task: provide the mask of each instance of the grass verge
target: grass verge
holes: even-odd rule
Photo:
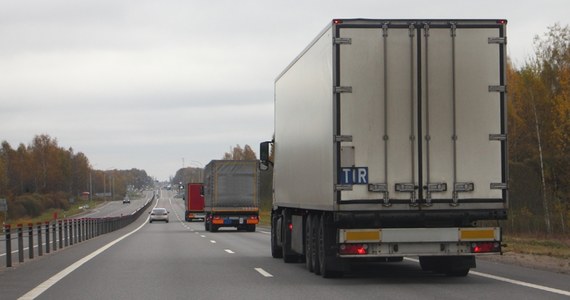
[[[566,237],[554,238],[541,238],[525,236],[520,236],[506,235],[503,242],[508,245],[504,249],[505,252],[510,252],[526,254],[551,256],[566,259],[570,259],[570,238]]]

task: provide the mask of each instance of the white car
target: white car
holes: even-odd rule
[[[169,215],[168,217],[169,212],[164,208],[162,208],[156,207],[158,208],[153,208],[151,212],[149,212],[150,215],[149,220],[150,224],[151,223],[154,221],[165,221],[167,224],[169,221]]]

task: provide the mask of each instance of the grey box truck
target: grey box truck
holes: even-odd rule
[[[339,276],[349,269],[351,262],[361,260],[401,261],[405,256],[418,257],[422,269],[457,276],[466,276],[475,265],[475,256],[501,253],[501,233],[497,220],[506,220],[508,204],[507,192],[506,49],[506,20],[422,20],[334,19],[275,80],[275,140],[259,145],[262,165],[273,165],[274,195],[271,222],[271,250],[273,257],[282,258],[287,262],[304,261],[310,271],[325,277]],[[270,144],[275,151],[269,156]]]

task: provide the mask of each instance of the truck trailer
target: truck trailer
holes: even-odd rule
[[[204,207],[204,198],[202,194],[202,183],[188,183],[184,194],[185,212],[185,221],[190,222],[197,220],[205,220]]]
[[[422,270],[463,277],[476,265],[475,256],[501,253],[502,232],[498,220],[507,219],[508,199],[506,73],[506,20],[334,19],[276,79],[274,85],[274,140],[260,144],[261,164],[273,168],[274,197],[271,218],[271,254],[288,262],[305,261],[308,270],[326,277],[342,276],[354,261],[400,261],[407,256],[418,257]],[[269,155],[270,144],[274,151]]]
[[[204,174],[205,224],[205,230],[212,232],[216,231],[221,227],[235,227],[239,230],[245,230],[254,232],[259,221],[258,187],[259,183],[259,175],[258,177],[259,163],[257,160],[213,160],[205,166]]]

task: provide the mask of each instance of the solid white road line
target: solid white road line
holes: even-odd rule
[[[570,291],[567,291],[548,287],[530,283],[525,282],[493,275],[474,271],[470,271],[469,274],[473,275],[487,278],[509,283],[521,286],[532,288],[549,292],[563,295],[570,296]],[[416,262],[419,262],[419,260],[405,257],[405,260]]]
[[[66,268],[42,283],[18,299],[26,300],[29,299],[34,299],[40,295],[52,286],[81,266],[117,243],[141,229],[145,225],[147,224],[148,218],[147,216],[147,220],[137,228],[130,232],[120,237],[95,251]]]
[[[256,271],[265,277],[272,277],[274,276],[261,268],[254,268]]]
[[[472,271],[471,270],[469,274],[496,280],[505,282],[526,287],[532,288],[549,292],[563,295],[568,296],[570,296],[570,291],[567,291],[548,287],[530,283],[524,282],[503,277],[488,274]]]
[[[230,254],[236,253],[234,252],[233,251],[229,249],[225,249],[224,251]]]

